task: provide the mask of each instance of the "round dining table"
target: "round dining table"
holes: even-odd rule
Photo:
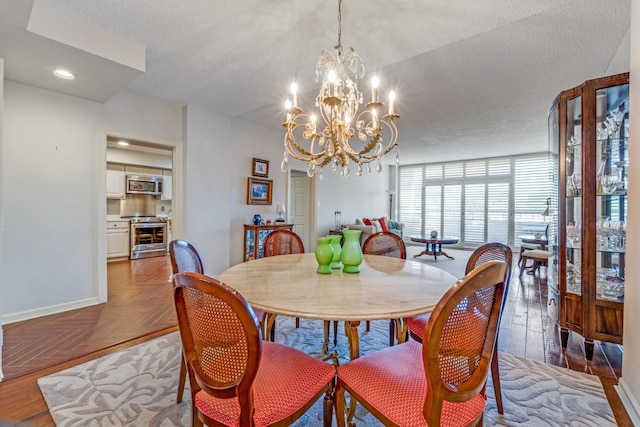
[[[313,253],[306,253],[262,258],[234,265],[218,276],[219,280],[235,289],[254,307],[270,314],[264,336],[268,336],[274,317],[278,315],[312,319],[345,321],[345,332],[349,341],[350,359],[359,357],[359,342],[357,328],[361,321],[385,319],[399,319],[397,330],[399,341],[407,335],[405,318],[432,311],[442,296],[457,280],[453,275],[435,267],[414,261],[376,255],[364,255],[364,260],[360,267],[360,273],[350,274],[335,268],[331,274],[316,274],[317,262]]]

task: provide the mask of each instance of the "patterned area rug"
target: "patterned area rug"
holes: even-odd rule
[[[187,387],[183,402],[176,405],[175,400],[181,352],[179,336],[177,332],[39,379],[38,383],[57,426],[190,426],[190,395]],[[487,389],[488,400],[484,418],[484,426],[615,426],[615,420],[606,398],[600,380],[596,377],[500,353],[501,378],[505,415],[499,415],[496,410],[491,383]],[[292,318],[280,317],[277,321],[277,341],[297,347],[319,358],[322,344],[322,322],[301,320],[301,327],[296,329]],[[371,332],[365,332],[363,322],[360,343],[361,353],[365,354],[388,345],[388,321],[371,322]],[[322,426],[321,399],[309,412],[293,425],[297,426]],[[355,421],[358,426],[378,426],[383,425],[359,405]],[[337,347],[333,347],[332,334],[330,351],[336,350],[341,355],[348,355],[346,338],[340,330]],[[346,361],[340,355],[341,364]]]

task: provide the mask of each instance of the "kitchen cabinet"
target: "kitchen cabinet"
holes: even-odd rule
[[[244,224],[244,249],[243,260],[247,261],[264,257],[262,251],[264,239],[268,234],[275,230],[284,229],[289,230],[293,230],[293,224],[289,224],[277,223],[278,224],[264,225],[252,225]]]
[[[163,177],[161,200],[172,200],[172,171],[168,170],[162,170],[162,179]]]
[[[126,174],[130,175],[147,176],[158,177],[162,177],[162,169],[142,166],[132,165],[126,165]]]
[[[119,221],[107,221],[106,239],[107,245],[107,259],[110,261],[122,259],[128,259],[130,250],[130,225],[129,221],[121,220]]]
[[[562,348],[566,348],[570,331],[583,336],[587,364],[591,363],[595,340],[622,344],[626,249],[628,145],[629,74],[625,73],[587,81],[578,87],[562,92],[552,106],[550,118],[557,117],[557,126],[549,129],[550,139],[557,138],[559,145],[559,201],[558,224],[559,250],[553,262],[558,267],[559,319]]]
[[[107,199],[125,199],[125,187],[126,189],[125,180],[125,167],[122,165],[108,163],[106,171],[106,195]]]

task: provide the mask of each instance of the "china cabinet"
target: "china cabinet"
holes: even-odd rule
[[[262,250],[265,237],[274,230],[284,229],[289,230],[293,230],[293,224],[275,223],[277,224],[265,225],[254,225],[244,224],[244,249],[243,260],[247,261],[255,259],[262,258],[263,254]]]
[[[560,294],[559,309],[559,322],[563,351],[566,347],[570,331],[577,333],[584,337],[584,348],[587,362],[592,363],[594,340],[598,340],[622,344],[627,207],[629,76],[625,73],[587,81],[579,86],[562,92],[555,100],[549,116],[550,145],[557,142],[559,154],[559,194],[557,224],[559,249],[553,262],[557,272],[557,286]]]

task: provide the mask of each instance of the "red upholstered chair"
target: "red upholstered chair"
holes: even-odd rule
[[[284,229],[280,230],[276,230],[268,234],[263,241],[263,257],[292,254],[304,253],[305,251],[304,245],[299,235],[292,231]],[[295,318],[295,323],[297,329],[300,323],[299,318]],[[272,326],[275,327],[275,322]]]
[[[182,240],[174,240],[169,243],[169,251],[172,269],[172,274],[176,274],[182,272],[188,272],[203,273],[203,267],[201,259],[197,251],[194,246],[187,242]],[[185,385],[187,370],[184,358],[181,362],[177,395],[177,403],[181,403]]]
[[[509,266],[503,261],[490,261],[474,270],[451,287],[436,306],[426,326],[422,343],[413,340],[372,353],[346,363],[338,368],[335,397],[337,425],[341,427],[345,425],[346,391],[385,425],[404,426],[454,426],[481,425],[486,399],[483,392],[485,387],[498,329],[501,305],[504,295],[504,279]]]
[[[324,426],[330,426],[332,421],[332,396],[335,368],[332,364],[322,361],[292,347],[273,342],[263,341],[257,318],[248,303],[238,292],[215,279],[196,273],[179,273],[174,276],[175,291],[174,296],[184,357],[187,363],[193,403],[193,425],[262,426],[284,426],[290,424],[302,415],[324,394]]]
[[[169,243],[169,251],[172,269],[172,274],[184,272],[204,273],[201,258],[193,245],[183,240],[174,240]],[[177,404],[182,401],[187,371],[185,362],[183,360],[180,367],[179,380],[177,395]],[[264,319],[264,313],[259,310],[254,310],[259,319]]]
[[[510,281],[512,258],[512,250],[507,246],[500,243],[488,243],[477,248],[470,257],[466,265],[465,273],[468,274],[476,268],[491,260],[504,261],[508,264],[505,279],[505,295],[507,294]],[[424,332],[424,328],[432,313],[426,313],[421,315],[415,316],[407,319],[407,324],[411,337],[421,343]],[[496,340],[496,347],[494,350],[494,356],[491,362],[491,370],[497,407],[499,413],[503,414],[503,409],[497,353],[497,338]]]
[[[372,234],[364,241],[362,248],[363,253],[366,254],[386,256],[406,259],[406,247],[404,242],[401,237],[394,233],[385,231]],[[389,330],[390,346],[394,345],[395,339],[396,319],[390,319],[389,324]],[[367,321],[367,330],[369,330],[369,321]]]

